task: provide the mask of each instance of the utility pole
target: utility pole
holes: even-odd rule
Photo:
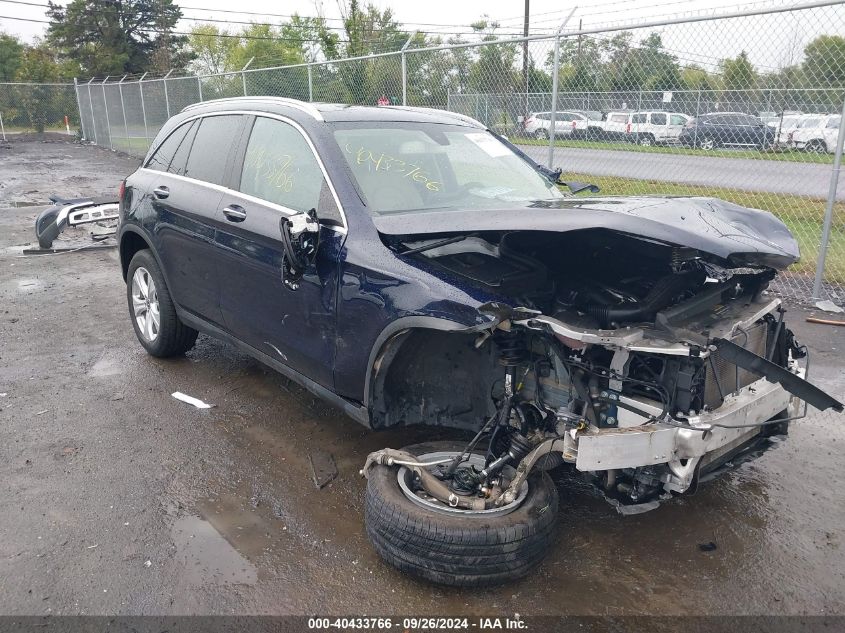
[[[528,42],[526,39],[523,43],[523,71],[525,94],[525,106],[523,116],[527,117],[529,113],[529,76],[528,53]],[[525,0],[524,17],[523,36],[527,38],[529,34],[529,8],[530,0]]]

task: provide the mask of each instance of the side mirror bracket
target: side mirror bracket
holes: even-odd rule
[[[315,208],[305,212],[298,212],[280,219],[280,229],[283,252],[281,271],[283,284],[290,290],[297,290],[301,279],[309,265],[315,261],[319,242],[319,235],[320,227]]]

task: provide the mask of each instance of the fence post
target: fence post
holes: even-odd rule
[[[127,75],[124,75],[118,83],[121,104],[122,114],[124,122],[124,126],[127,144],[129,149],[127,153],[131,154],[132,148],[128,130],[128,125],[126,117],[125,105],[124,98],[122,90],[122,84],[125,79]]]
[[[2,117],[2,112],[0,112],[0,133],[2,133],[2,137],[4,142],[7,140],[6,137],[5,130]]]
[[[243,96],[248,96],[245,76],[245,72],[252,62],[253,62],[255,58],[253,55],[244,66],[241,71],[243,91]]]
[[[402,47],[400,52],[401,58],[401,71],[402,93],[402,105],[407,106],[407,77],[406,50],[411,43],[414,37],[417,35],[418,31],[414,31]]]
[[[113,150],[112,136],[108,111],[107,95],[105,91],[105,85],[109,77],[110,76],[106,76],[101,85],[102,93],[103,91],[104,107],[106,118],[107,128],[108,132],[110,147]]]
[[[93,102],[91,91],[91,83],[94,79],[92,77],[87,84],[89,100],[89,106],[91,111],[92,123],[94,138],[94,143],[99,145],[98,140],[96,128],[96,121],[94,113]]]
[[[77,104],[78,109],[80,116],[80,126],[82,133],[82,141],[87,140],[86,138],[84,120],[82,113],[81,100],[80,102],[78,87],[79,89],[77,77],[74,77],[74,88]]]
[[[313,84],[312,69],[312,65],[309,64],[307,67],[308,91],[309,102],[313,102]]]
[[[167,78],[172,73],[172,69],[167,72],[167,73],[162,79],[164,86],[164,93],[165,97],[166,109],[167,118],[169,119],[171,115],[170,112],[170,106],[167,85]]]
[[[200,75],[195,78],[197,79],[198,89],[199,102],[203,102],[202,87]]]
[[[845,97],[843,102],[838,132],[837,145],[831,174],[831,178],[817,263],[813,287],[812,298],[816,300],[821,299],[821,289],[824,273],[827,251],[829,244],[831,228],[840,172],[841,168],[843,149],[845,142]]]
[[[139,87],[140,99],[142,111],[142,116],[144,124],[145,138],[146,141],[149,141],[148,130],[148,126],[146,116],[145,103],[143,91],[143,81],[148,73],[145,72],[138,81]]]
[[[553,167],[553,157],[555,133],[555,125],[558,91],[558,81],[560,58],[559,60],[560,39],[562,31],[578,7],[573,8],[558,29],[555,35],[553,75],[552,100],[550,115],[549,144],[547,165],[551,170]]]

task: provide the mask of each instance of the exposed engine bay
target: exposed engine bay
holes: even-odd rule
[[[766,291],[777,269],[751,260],[733,261],[691,248],[610,230],[596,229],[563,233],[535,231],[487,231],[396,239],[392,247],[432,273],[495,298],[478,308],[490,321],[464,337],[480,360],[473,372],[491,401],[485,417],[468,426],[478,432],[462,454],[423,463],[412,456],[389,448],[370,455],[364,473],[373,464],[401,465],[411,473],[410,487],[427,502],[467,511],[488,511],[513,505],[533,468],[549,469],[568,462],[587,475],[608,496],[626,504],[640,504],[668,494],[693,491],[701,479],[764,436],[783,431],[791,420],[801,418],[801,399],[818,408],[842,410],[842,404],[804,380],[808,354],[786,325],[781,301]],[[485,446],[483,460],[469,458]],[[397,392],[393,401],[415,397]]]

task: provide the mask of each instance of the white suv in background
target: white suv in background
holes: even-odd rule
[[[686,114],[662,111],[649,111],[645,112],[632,113],[626,131],[626,139],[630,142],[645,146],[649,146],[657,144],[678,144],[680,134],[691,117]]]
[[[602,124],[605,138],[612,140],[622,140],[646,146],[658,144],[673,144],[677,143],[682,130],[691,117],[685,114],[665,111],[648,111],[640,112],[610,111]]]
[[[815,116],[809,115],[790,136],[790,145],[795,148],[817,153],[834,153],[838,139],[838,131],[842,115],[819,115]]]
[[[573,111],[563,111],[555,112],[555,136],[579,136],[584,137],[589,126],[590,120],[585,114]],[[524,129],[527,134],[539,139],[546,139],[550,138],[551,122],[551,112],[536,112],[529,115],[524,122]]]

